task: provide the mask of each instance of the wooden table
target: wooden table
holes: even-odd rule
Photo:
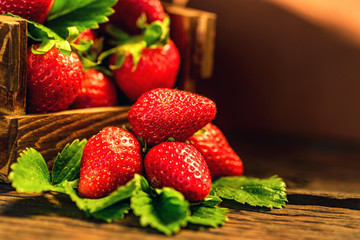
[[[230,209],[228,222],[221,228],[184,229],[172,238],[177,239],[360,239],[360,148],[356,145],[325,142],[273,139],[253,140],[245,140],[233,139],[229,141],[243,158],[248,176],[267,177],[276,174],[284,179],[288,186],[288,203],[285,208],[272,210],[256,209],[226,201],[222,205]],[[151,229],[140,228],[137,219],[130,214],[123,220],[111,224],[86,218],[66,196],[51,193],[41,194],[26,194],[17,192],[7,184],[1,183],[0,188],[0,239],[105,239],[165,239],[169,238]]]

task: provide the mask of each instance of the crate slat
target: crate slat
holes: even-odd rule
[[[129,106],[121,107],[109,107],[86,109],[65,111],[56,113],[47,114],[25,115],[8,115],[0,116],[0,179],[7,181],[7,176],[10,170],[10,166],[17,158],[22,151],[29,147],[36,149],[42,154],[50,169],[58,153],[63,149],[66,144],[71,142],[76,139],[88,139],[93,135],[97,133],[106,126],[116,126],[120,127],[127,122]]]
[[[26,108],[26,62],[27,40],[27,25],[26,21],[21,19],[0,15],[0,93],[0,113],[11,114],[25,114]]]

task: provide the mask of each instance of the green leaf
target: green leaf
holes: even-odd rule
[[[223,208],[217,207],[222,201],[219,197],[215,196],[207,196],[203,201],[195,203],[192,203],[190,207],[191,213],[191,215],[187,217],[187,221],[192,224],[205,226],[210,227],[218,227],[224,225],[224,224],[227,219],[226,215],[224,214],[228,212],[228,208]]]
[[[163,22],[161,21],[155,21],[145,27],[144,34],[144,39],[146,42],[148,47],[160,47],[168,43],[170,31],[170,21],[168,15]]]
[[[186,219],[189,214],[189,204],[184,198],[182,194],[170,188],[164,188],[162,189],[157,189],[153,192],[149,193],[142,191],[137,192],[131,199],[131,208],[136,216],[140,216],[140,223],[142,227],[149,226],[156,229],[161,232],[165,233],[167,235],[171,235],[179,231],[181,227],[186,225]]]
[[[193,206],[190,208],[191,212],[191,216],[188,216],[187,219],[188,222],[197,225],[199,225],[211,227],[218,227],[224,225],[226,220],[228,219],[225,214],[225,213],[229,212],[227,208],[214,207],[210,207],[199,205],[201,206]]]
[[[60,36],[54,31],[48,27],[33,21],[27,20],[27,34],[29,38],[36,42],[42,43],[38,49],[31,49],[36,54],[43,54],[50,50],[54,46],[60,51],[64,54],[69,56],[71,53],[71,47],[69,42],[65,40],[70,34],[75,35],[79,33],[73,29],[75,28],[70,27],[65,29],[69,34],[64,38]],[[19,16],[8,13],[8,15],[13,17],[20,18]]]
[[[147,28],[146,29],[144,33],[144,38],[148,46],[151,45],[156,44],[154,43],[158,42],[161,37],[163,33],[163,32],[160,21],[157,21],[153,23]]]
[[[100,1],[96,0],[83,0],[79,1],[69,0],[56,0],[51,12],[47,19],[46,25],[48,26],[64,38],[67,38],[68,34],[67,27],[72,27],[74,26],[78,28],[79,32],[83,32],[87,28],[95,29],[98,28],[100,23],[104,23],[108,21],[108,16],[114,13],[112,6],[118,1],[114,0],[104,0]]]
[[[39,192],[53,190],[53,187],[50,182],[50,175],[45,162],[41,154],[32,148],[28,148],[22,152],[16,163],[12,164],[11,167],[12,170],[8,178],[12,181],[12,185],[17,191],[24,192]]]
[[[133,194],[141,189],[147,183],[142,183],[147,180],[139,175],[135,175],[133,180],[129,181],[126,185],[120,187],[115,191],[109,195],[103,198],[97,199],[89,199],[80,197],[74,189],[66,182],[63,183],[63,187],[65,188],[65,193],[69,195],[71,199],[75,202],[79,209],[82,210],[91,215],[93,213],[101,211],[120,201],[130,198]]]
[[[255,207],[280,208],[284,206],[287,201],[286,192],[286,186],[283,180],[276,176],[271,177],[267,179],[262,179],[247,177],[227,177],[221,178],[213,182],[212,189],[210,194],[217,196],[221,198],[229,199],[234,200],[240,203],[245,204],[245,203]]]
[[[210,195],[208,196],[203,200],[199,202],[197,202],[191,203],[191,206],[197,206],[199,205],[209,207],[213,207],[217,206],[222,202],[221,198],[220,198],[217,196]]]
[[[80,170],[80,164],[83,150],[88,140],[84,139],[80,142],[79,140],[72,141],[74,142],[70,144],[67,144],[61,153],[59,153],[54,163],[52,171],[52,184],[56,185],[64,181],[72,181],[79,178]]]
[[[130,205],[129,202],[125,201],[121,201],[121,202],[116,203],[104,209],[90,214],[93,218],[100,219],[109,222],[115,221],[121,219],[123,219],[130,209]]]

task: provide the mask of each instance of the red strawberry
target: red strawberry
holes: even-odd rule
[[[129,132],[121,128],[115,127],[106,127],[97,134],[90,138],[84,149],[81,161],[78,191],[80,195],[86,198],[101,198],[116,190],[120,186],[125,184],[133,178],[135,174],[142,174],[143,170],[141,148],[139,143],[135,137]]]
[[[78,45],[80,40],[84,41],[88,41],[93,40],[91,41],[95,42],[97,38],[97,35],[95,31],[91,29],[87,28],[84,32],[79,33],[78,37],[77,38],[74,43]]]
[[[117,84],[122,91],[128,98],[130,101],[135,102],[139,96],[145,92],[155,88],[173,88],[175,84],[180,64],[180,56],[178,50],[173,42],[170,39],[166,45],[157,47],[149,47],[142,49],[140,59],[136,66],[134,68],[134,57],[129,53],[127,53],[124,61],[121,67],[114,70],[113,72]],[[116,54],[111,56],[110,63],[115,64]]]
[[[0,0],[0,14],[3,13],[7,13],[9,12],[24,18],[28,20],[34,21],[42,24],[44,23],[51,9],[54,2],[54,0]]]
[[[116,85],[104,74],[94,69],[88,69],[84,74],[84,78],[82,82],[81,89],[72,106],[72,108],[86,108],[108,106],[113,106],[117,105],[117,92]]]
[[[158,20],[163,21],[165,18],[165,13],[162,5],[160,0],[118,0],[117,4],[113,7],[116,13],[110,16],[110,23],[116,25],[126,31],[132,34],[141,32],[137,25],[137,21],[139,17],[143,14],[145,14],[147,22],[148,23]]]
[[[35,54],[31,51],[32,46],[28,48],[27,57],[27,74],[28,96],[28,112],[54,112],[68,109],[78,94],[83,76],[82,64],[78,56],[73,51],[69,57],[63,54],[54,47],[45,54]],[[37,50],[39,44],[33,47]]]
[[[168,140],[171,137],[180,142],[184,141],[214,119],[216,112],[216,104],[208,98],[192,93],[175,89],[160,88],[149,91],[142,95],[132,107],[129,112],[128,119],[133,128],[133,131],[136,136],[140,137],[152,146]]]
[[[150,149],[150,150],[145,157],[144,164],[147,178],[152,186],[156,188],[167,187],[171,187],[182,193],[187,200],[192,201],[201,201],[209,194],[212,183],[209,171],[205,161],[200,152],[196,150],[196,148],[189,144],[181,142],[164,142]]]
[[[243,164],[241,159],[231,147],[228,142],[226,138],[219,128],[214,125],[210,123],[204,127],[204,132],[200,134],[196,134],[187,140],[200,151],[204,157],[207,164],[209,168],[212,179],[228,176],[238,176],[243,174]]]

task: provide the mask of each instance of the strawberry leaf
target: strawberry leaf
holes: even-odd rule
[[[252,206],[258,207],[277,208],[282,208],[287,201],[286,192],[286,186],[282,179],[276,176],[271,177],[267,179],[262,179],[247,177],[227,177],[221,178],[213,182],[212,188],[210,194],[221,198],[234,200],[240,203],[244,204],[248,204]]]
[[[61,153],[59,153],[54,163],[52,171],[52,184],[56,185],[64,181],[71,181],[75,180],[79,178],[80,168],[80,164],[83,150],[88,140],[84,139],[80,142],[79,140],[72,141],[74,142],[70,144],[67,144]]]
[[[62,37],[67,38],[67,27],[75,26],[81,32],[85,31],[86,28],[94,29],[98,28],[100,23],[104,23],[108,21],[108,16],[114,13],[112,6],[118,1],[114,0],[104,0],[100,1],[96,0],[83,0],[79,1],[69,0],[56,0],[53,7],[51,12],[47,19],[46,25],[48,26],[56,32]]]
[[[103,221],[111,222],[116,220],[123,219],[130,209],[130,204],[127,202],[129,201],[121,201],[119,202],[114,204],[102,210],[92,213],[91,214],[92,217],[98,219],[105,220]]]
[[[71,47],[69,42],[64,38],[63,38],[51,29],[39,23],[27,20],[27,36],[35,42],[39,42],[41,43],[40,47],[36,49],[32,49],[33,52],[37,54],[44,54],[54,46],[60,51],[64,54],[69,56],[71,53]],[[66,28],[68,33],[68,37],[74,38],[73,37],[78,35],[78,28],[70,27]],[[9,13],[7,15],[18,18],[22,18],[18,16],[10,13]]]
[[[12,164],[11,167],[12,170],[8,178],[12,181],[12,185],[17,191],[24,192],[40,192],[52,190],[56,189],[51,185],[50,180],[50,175],[45,162],[41,154],[32,148],[28,148],[21,153],[20,152],[20,156],[17,160],[17,163]]]
[[[136,192],[143,187],[144,184],[143,181],[146,181],[145,178],[139,175],[135,175],[134,179],[130,181],[125,185],[120,187],[115,191],[109,195],[103,198],[97,199],[89,199],[80,197],[77,193],[76,190],[71,187],[68,182],[65,181],[62,185],[65,189],[65,193],[69,195],[71,199],[75,202],[79,209],[84,211],[91,216],[93,213],[101,211],[111,206],[116,203],[124,200],[129,198]],[[145,185],[146,187],[146,182]]]
[[[189,214],[189,204],[184,198],[182,194],[173,189],[164,187],[166,188],[161,189],[157,189],[149,193],[142,191],[137,192],[134,196],[131,197],[131,201],[130,205],[135,215],[140,217],[140,223],[142,227],[149,226],[156,229],[161,232],[167,235],[171,235],[179,231],[181,227],[186,225],[186,219]]]
[[[163,22],[159,21],[155,21],[150,24],[145,28],[144,33],[144,39],[146,42],[148,47],[160,47],[166,44],[168,41],[170,37],[170,26],[169,17],[166,17],[164,21]]]
[[[226,215],[224,214],[228,212],[228,208],[221,208],[217,206],[223,201],[218,197],[216,196],[209,196],[200,202],[191,204],[190,209],[191,211],[191,215],[187,217],[187,221],[192,224],[210,227],[218,227],[224,225],[224,224],[227,219]]]

